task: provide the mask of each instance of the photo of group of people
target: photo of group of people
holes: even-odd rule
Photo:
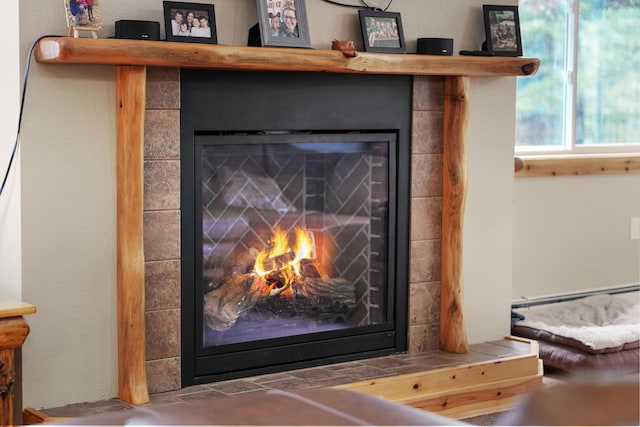
[[[361,9],[358,11],[365,52],[394,53],[406,53],[406,48],[401,17],[399,13],[381,11],[366,9]]]
[[[178,9],[171,9],[171,32],[173,36],[190,37],[211,38],[212,34],[210,24],[210,17],[208,11],[204,10]]]
[[[491,51],[494,55],[505,56],[522,56],[522,49],[519,20],[518,6],[483,5],[484,20],[486,41],[484,49]]]
[[[267,9],[269,18],[270,34],[273,37],[282,37],[299,38],[298,20],[295,1],[296,0],[267,0]]]
[[[491,37],[493,49],[500,50],[516,50],[518,46],[516,35],[516,25],[514,13],[515,12],[507,10],[500,12],[490,12],[490,19],[492,31]]]
[[[369,46],[373,47],[400,48],[400,40],[397,21],[394,17],[366,17],[365,20]]]

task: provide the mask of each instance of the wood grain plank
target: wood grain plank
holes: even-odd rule
[[[32,314],[36,312],[36,308],[34,305],[19,301],[14,300],[8,297],[0,296],[0,318],[9,317],[19,316],[28,314]]]
[[[143,210],[143,152],[146,79],[146,67],[123,65],[116,68],[116,156],[117,180],[117,270],[118,362],[118,392],[121,399],[133,404],[141,404],[149,401],[147,386],[145,352],[144,283]]]
[[[465,77],[449,77],[445,79],[444,122],[443,183],[441,281],[440,336],[440,349],[456,353],[465,353],[470,351],[463,317],[462,282],[462,234],[467,185],[465,139],[468,111],[468,93],[469,79]]]
[[[515,177],[572,176],[595,175],[626,174],[640,173],[640,153],[607,153],[609,154],[565,155],[546,155],[519,156],[522,166],[516,170]]]
[[[461,76],[527,76],[536,74],[540,63],[537,58],[506,57],[439,56],[410,54],[389,54],[358,52],[356,57],[347,57],[337,50],[298,49],[214,45],[158,41],[49,37],[39,41],[35,50],[36,61],[43,63],[77,63],[88,64],[137,65],[160,67],[277,71],[306,71],[343,73]]]

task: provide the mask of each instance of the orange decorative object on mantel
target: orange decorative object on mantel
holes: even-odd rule
[[[350,40],[333,40],[332,45],[332,50],[338,50],[342,52],[346,57],[356,57],[357,53],[355,47],[354,42]]]
[[[34,313],[37,309],[33,305],[13,300],[6,297],[0,296],[0,425],[14,425],[13,418],[13,409],[15,375],[14,358],[14,349],[22,346],[29,332],[29,326],[22,316],[28,314]]]

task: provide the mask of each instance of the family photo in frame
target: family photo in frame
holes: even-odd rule
[[[399,13],[389,12],[384,12],[368,9],[359,9],[360,24],[363,38],[364,48],[365,52],[400,53],[406,53],[406,46],[403,31],[401,17]]]
[[[522,56],[523,53],[522,48],[518,10],[518,6],[492,5],[483,5],[483,9],[487,50],[498,56]]]
[[[311,48],[305,5],[304,0],[256,0],[257,4],[259,35],[260,41],[259,45],[263,46],[284,47],[296,47]]]
[[[213,4],[189,3],[183,2],[163,1],[165,25],[166,39],[168,41],[217,44],[217,38],[215,16],[214,8]]]

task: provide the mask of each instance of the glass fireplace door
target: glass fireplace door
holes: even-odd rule
[[[272,341],[285,343],[308,339],[310,333],[326,337],[351,334],[384,325],[388,318],[388,285],[389,247],[395,235],[389,232],[390,194],[390,165],[395,164],[396,137],[393,133],[349,133],[333,134],[261,133],[233,135],[201,135],[196,138],[196,157],[199,161],[196,193],[201,197],[197,213],[202,217],[195,223],[201,226],[201,256],[197,257],[201,280],[202,312],[199,320],[203,351],[228,351],[239,345],[261,346]]]

